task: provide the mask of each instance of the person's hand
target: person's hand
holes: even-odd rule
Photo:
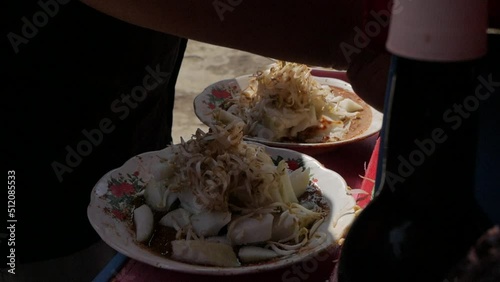
[[[363,48],[360,53],[353,57],[347,70],[347,76],[355,92],[366,102],[379,111],[383,111],[390,63],[390,53],[375,51],[373,49]]]
[[[365,49],[359,54],[352,59],[347,71],[341,70],[337,71],[331,70],[326,70],[319,68],[312,68],[311,73],[312,75],[322,77],[329,77],[343,80],[350,83],[356,93],[366,102],[379,111],[383,111],[386,89],[388,78],[388,73],[390,62],[390,54],[383,52],[377,52],[370,49]]]

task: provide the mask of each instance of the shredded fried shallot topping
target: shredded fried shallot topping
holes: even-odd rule
[[[178,194],[181,206],[194,214],[206,212],[229,212],[236,216],[232,221],[236,227],[235,221],[240,221],[250,217],[258,218],[268,214],[278,216],[294,218],[289,234],[285,237],[275,241],[270,240],[266,242],[266,246],[281,255],[289,255],[304,246],[314,238],[318,245],[327,238],[315,231],[322,222],[328,212],[317,206],[313,209],[307,209],[298,202],[289,181],[284,181],[284,177],[288,177],[288,166],[283,159],[276,165],[263,146],[258,144],[243,141],[243,132],[244,122],[239,119],[233,119],[228,125],[218,124],[212,124],[207,134],[200,129],[187,141],[181,140],[181,143],[171,146],[171,156],[166,159],[169,169],[176,172],[171,175],[168,182],[168,191]],[[204,239],[189,226],[180,227],[174,224],[177,230],[176,239],[198,240]]]
[[[168,160],[177,172],[174,181],[169,181],[169,191],[192,193],[195,197],[195,203],[200,209],[212,211],[246,210],[259,208],[280,200],[278,195],[282,185],[279,176],[286,172],[278,169],[263,147],[252,143],[242,142],[243,133],[242,132],[243,122],[235,120],[231,124],[224,126],[215,124],[211,125],[209,135],[198,129],[191,139],[172,146],[173,156]]]
[[[330,86],[320,84],[311,74],[311,69],[306,65],[282,61],[278,61],[263,71],[259,72],[250,79],[249,86],[233,99],[229,99],[225,110],[217,108],[214,112],[214,118],[221,118],[220,111],[225,111],[247,123],[244,128],[246,135],[266,139],[272,141],[284,141],[305,142],[309,143],[341,140],[349,129],[352,119],[357,116],[362,107],[353,101],[336,94]],[[222,120],[232,119],[226,115]]]

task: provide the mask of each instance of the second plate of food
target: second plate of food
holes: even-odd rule
[[[273,147],[286,148],[312,155],[338,148],[340,146],[363,140],[378,133],[382,126],[383,114],[378,111],[362,100],[353,90],[350,84],[340,79],[312,76],[311,69],[304,65],[279,61],[254,74],[244,75],[236,78],[219,81],[209,86],[195,98],[194,103],[195,114],[206,125],[217,123],[228,124],[236,120],[243,120],[246,125],[244,131],[246,140],[257,142]]]

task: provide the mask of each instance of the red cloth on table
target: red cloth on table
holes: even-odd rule
[[[366,171],[360,188],[369,194],[358,194],[356,199],[359,206],[363,208],[370,202],[373,197],[374,184],[376,177],[377,171],[377,167],[379,154],[380,138],[377,139],[377,140],[369,162],[367,166]]]

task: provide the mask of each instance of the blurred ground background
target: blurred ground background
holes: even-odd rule
[[[194,98],[207,87],[212,84],[221,80],[228,79],[247,74],[253,73],[271,63],[271,59],[250,53],[203,43],[196,41],[189,41],[186,49],[184,58],[179,75],[176,88],[176,98],[174,106],[173,130],[172,135],[174,144],[179,143],[182,136],[186,141],[195,133],[198,128],[207,131],[207,127],[199,121],[194,112],[193,103]]]

